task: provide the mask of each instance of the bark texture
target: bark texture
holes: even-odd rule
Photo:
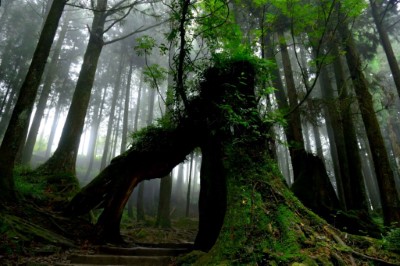
[[[70,107],[58,146],[51,158],[36,170],[46,174],[54,174],[62,172],[68,174],[75,175],[75,165],[81,136],[83,129],[86,114],[90,98],[96,71],[98,61],[104,44],[103,39],[104,28],[106,17],[105,11],[107,6],[107,0],[98,1],[99,5],[97,7],[92,24],[89,40],[84,56],[81,70],[77,82]]]
[[[136,185],[142,181],[167,176],[176,165],[183,161],[194,148],[199,147],[203,150],[203,161],[200,200],[200,219],[199,232],[196,242],[196,248],[204,250],[210,249],[217,239],[219,231],[223,223],[226,202],[225,183],[225,171],[222,153],[221,154],[222,144],[232,133],[243,136],[247,130],[240,121],[228,121],[233,118],[228,116],[225,109],[219,105],[227,100],[237,104],[232,111],[237,112],[244,112],[251,117],[256,114],[249,109],[257,105],[253,91],[246,92],[246,88],[254,89],[254,74],[250,63],[240,61],[224,72],[213,69],[206,73],[207,84],[201,84],[201,95],[191,101],[188,116],[178,121],[177,125],[170,127],[149,127],[138,134],[131,147],[123,154],[115,158],[111,162],[94,180],[81,190],[74,198],[67,209],[68,214],[81,215],[98,206],[102,206],[104,210],[99,219],[97,225],[99,235],[111,241],[119,241],[119,225],[123,209]],[[231,122],[232,127],[225,127]],[[238,94],[231,91],[238,90]],[[248,77],[242,73],[247,73]]]
[[[346,57],[355,91],[366,131],[371,150],[379,187],[380,191],[382,207],[384,217],[384,221],[386,225],[394,224],[399,227],[400,225],[400,200],[396,188],[393,172],[392,172],[388,156],[378,121],[374,110],[372,97],[368,89],[368,84],[362,70],[362,66],[360,58],[356,49],[352,35],[346,25],[342,25],[341,32],[346,53]]]
[[[370,0],[371,9],[375,24],[379,34],[379,38],[386,55],[393,77],[394,82],[397,89],[398,95],[400,98],[400,69],[394,52],[387,32],[383,23],[384,19],[381,14],[380,9],[376,0]]]
[[[31,160],[34,148],[42,119],[50,93],[53,82],[57,72],[57,65],[59,60],[59,56],[61,52],[61,48],[67,32],[68,27],[69,19],[66,19],[59,34],[57,42],[56,42],[50,64],[49,64],[47,73],[37,106],[36,107],[36,111],[31,125],[26,143],[23,151],[22,160],[22,164],[29,164]]]
[[[14,165],[18,150],[24,141],[25,133],[29,125],[29,121],[37,92],[47,59],[49,55],[50,51],[59,22],[67,1],[61,0],[53,3],[45,22],[26,77],[20,91],[19,96],[12,115],[0,148],[0,197],[5,200],[14,200],[15,196],[13,176]]]
[[[208,204],[200,206],[200,229],[195,245],[197,249],[209,251],[209,253],[192,253],[188,255],[188,264],[203,265],[217,265],[231,263],[242,265],[316,265],[320,264],[355,265],[363,265],[372,258],[362,254],[359,260],[354,259],[353,254],[359,254],[352,245],[357,241],[366,248],[373,245],[366,239],[354,238],[350,235],[341,234],[312,213],[298,201],[283,183],[281,176],[266,147],[266,135],[260,134],[268,129],[260,122],[253,90],[254,86],[252,69],[249,63],[240,61],[221,68],[214,68],[205,74],[205,81],[201,86],[200,96],[190,100],[188,114],[172,126],[149,127],[136,135],[132,147],[123,154],[113,159],[108,167],[77,195],[73,199],[67,209],[71,214],[83,214],[98,205],[105,207],[97,223],[97,229],[101,236],[114,241],[119,239],[119,223],[123,208],[135,186],[145,179],[160,178],[169,173],[173,167],[181,162],[195,147],[200,146],[203,152],[204,167],[202,171],[201,189],[205,189],[200,196],[200,201]],[[223,186],[221,195],[207,195],[207,192],[216,191],[218,186]],[[243,121],[251,121],[251,127],[246,126]],[[209,216],[218,213],[214,220]],[[208,187],[206,182],[211,182],[212,187]],[[211,225],[203,223],[210,220]],[[208,227],[212,231],[204,231]]]

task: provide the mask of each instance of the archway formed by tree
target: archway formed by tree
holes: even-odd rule
[[[199,228],[195,243],[195,249],[208,251],[208,255],[203,255],[196,260],[200,265],[211,264],[227,260],[242,263],[274,261],[278,263],[303,262],[309,265],[329,261],[345,265],[354,262],[354,254],[358,255],[360,260],[368,261],[374,258],[363,255],[356,251],[357,246],[351,247],[341,238],[341,232],[336,230],[306,208],[296,199],[285,184],[277,167],[267,147],[269,125],[262,122],[257,107],[257,101],[254,93],[256,74],[255,69],[250,61],[239,60],[216,66],[207,70],[201,83],[199,95],[190,99],[186,114],[178,120],[146,128],[135,135],[131,147],[124,153],[116,158],[90,183],[73,198],[66,210],[70,215],[82,215],[97,207],[102,207],[103,211],[96,224],[98,236],[104,240],[116,242],[121,240],[119,227],[123,209],[136,185],[144,180],[164,177],[189,154],[197,147],[201,148],[203,158],[201,170],[201,186],[199,202]],[[356,243],[369,246],[374,243],[366,239],[358,239]]]

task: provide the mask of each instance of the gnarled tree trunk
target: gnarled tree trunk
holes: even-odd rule
[[[67,209],[69,213],[76,215],[83,214],[101,204],[104,209],[96,225],[99,235],[109,241],[120,240],[119,225],[123,209],[134,187],[142,180],[164,177],[196,147],[202,148],[203,164],[201,172],[200,214],[199,229],[195,244],[196,249],[209,251],[208,255],[197,258],[197,265],[217,265],[224,261],[242,265],[249,264],[254,265],[290,265],[296,262],[306,265],[311,265],[335,263],[345,265],[349,262],[356,264],[351,254],[352,250],[341,238],[341,234],[333,229],[303,206],[293,195],[284,184],[276,164],[271,159],[266,143],[266,135],[267,129],[260,119],[254,94],[254,70],[249,62],[239,61],[221,68],[214,68],[206,72],[204,81],[201,85],[200,96],[189,101],[187,115],[171,126],[149,127],[137,134],[130,149],[114,159],[95,179],[73,198]],[[370,245],[366,240],[363,244]]]

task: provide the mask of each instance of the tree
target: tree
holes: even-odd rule
[[[218,80],[218,83],[204,89],[204,100],[201,104],[203,111],[195,109],[201,106],[193,105],[193,114],[179,123],[177,127],[165,128],[151,127],[138,135],[140,141],[141,135],[146,138],[160,134],[159,139],[162,143],[149,143],[151,147],[144,147],[145,143],[135,142],[127,152],[113,160],[110,165],[83,190],[71,203],[69,211],[75,214],[80,214],[94,207],[100,201],[110,199],[103,213],[99,219],[97,225],[102,235],[111,240],[119,239],[119,224],[123,208],[129,197],[130,193],[137,184],[144,179],[149,179],[147,170],[153,169],[152,178],[165,176],[199,144],[203,142],[203,137],[215,140],[204,142],[202,150],[203,157],[208,157],[209,163],[203,163],[207,159],[203,158],[202,175],[202,190],[200,198],[204,203],[210,203],[212,198],[222,200],[213,203],[213,207],[208,204],[201,205],[201,209],[205,211],[199,232],[200,237],[197,241],[202,248],[210,247],[218,235],[219,229],[222,225],[224,214],[223,207],[225,200],[223,176],[220,153],[215,152],[220,149],[218,142],[222,140],[222,136],[213,137],[203,123],[208,119],[216,122],[219,116],[215,112],[220,108],[214,103],[209,101],[209,97],[215,97],[219,102],[224,99],[226,91],[230,86],[228,84],[224,86],[224,90],[213,95],[215,88],[233,78],[242,80],[241,90],[247,86],[246,78],[234,75],[241,73],[242,69],[238,61],[238,66],[230,71],[234,72],[220,80],[213,76],[212,71],[208,74],[212,76],[211,84]],[[120,167],[120,162],[124,165],[140,158],[144,164],[138,169],[133,172],[127,171]],[[115,179],[111,181],[110,178],[117,169],[122,169],[121,176],[125,181]],[[101,183],[112,181],[94,195],[90,195],[93,188],[98,189]],[[118,187],[122,189],[121,194],[108,198],[110,189],[114,191]],[[243,105],[248,108],[255,99],[249,97]],[[210,116],[205,121],[203,116],[205,112]],[[235,125],[239,131],[243,131],[240,126]],[[207,184],[219,184],[217,187]],[[214,220],[211,224],[205,221]],[[134,179],[127,178],[126,174]],[[245,68],[248,63],[243,63]],[[141,146],[136,148],[136,143]],[[148,162],[148,158],[154,158]],[[129,157],[129,160],[122,159]],[[200,104],[195,100],[195,104]],[[218,166],[214,165],[218,161]],[[166,152],[170,155],[165,156]]]
[[[187,194],[186,197],[186,209],[185,216],[188,217],[189,217],[190,212],[191,194],[192,176],[193,159],[194,153],[191,153],[190,160],[190,164],[188,178]]]
[[[199,97],[190,99],[188,117],[175,122],[175,124],[152,126],[141,131],[134,137],[133,144],[123,155],[117,157],[89,184],[78,193],[69,204],[67,211],[73,215],[81,215],[100,204],[105,207],[97,223],[97,231],[103,239],[110,241],[120,241],[119,226],[123,208],[132,190],[141,180],[159,178],[166,175],[174,166],[178,164],[197,146],[201,147],[203,155],[208,162],[203,166],[200,201],[204,203],[200,205],[200,227],[194,248],[209,251],[209,254],[194,255],[198,263],[212,265],[225,261],[243,264],[256,264],[274,263],[289,264],[297,261],[306,264],[315,264],[319,261],[332,262],[354,260],[347,250],[354,250],[342,240],[342,234],[331,227],[314,215],[294,198],[282,181],[276,167],[266,149],[266,135],[261,134],[265,129],[257,113],[257,107],[253,88],[254,74],[247,61],[234,61],[229,66],[225,64],[208,70],[203,80]],[[311,238],[308,234],[325,236],[319,239]],[[324,245],[330,243],[330,248],[321,248],[321,240]],[[363,262],[372,258],[360,256]],[[343,253],[338,247],[347,247]],[[251,121],[249,127],[242,122]]]
[[[394,177],[390,164],[388,156],[378,121],[375,114],[373,104],[372,97],[368,89],[368,84],[363,72],[362,71],[362,64],[354,43],[353,37],[345,23],[340,28],[344,47],[346,52],[346,57],[350,72],[352,81],[359,105],[362,117],[366,130],[367,135],[371,150],[379,187],[380,191],[382,207],[385,224],[389,225],[393,224],[400,227],[400,200],[396,189]]]
[[[332,49],[335,56],[335,59],[333,63],[337,90],[339,93],[339,103],[338,110],[340,117],[341,127],[343,131],[339,133],[335,140],[337,139],[340,144],[341,154],[339,158],[342,176],[342,182],[344,193],[344,207],[348,210],[368,211],[364,179],[362,173],[362,168],[360,155],[354,122],[354,118],[352,112],[350,96],[348,90],[348,81],[347,83],[343,67],[342,58],[337,46],[333,45]],[[346,136],[344,136],[344,132],[346,132]]]
[[[399,96],[400,98],[400,69],[396,59],[396,57],[391,44],[387,31],[385,30],[384,19],[385,12],[380,12],[380,9],[378,5],[383,5],[381,3],[385,1],[370,0],[370,5],[373,17],[378,33],[379,33],[380,41],[386,54],[387,59],[392,73],[394,82]],[[390,5],[389,1],[387,1],[386,5]]]
[[[90,137],[88,147],[88,152],[89,162],[85,176],[85,180],[89,180],[90,174],[92,170],[95,157],[95,153],[96,141],[100,125],[100,122],[102,118],[103,109],[106,96],[106,88],[103,88],[103,94],[101,97],[100,95],[96,95],[95,100],[95,105],[93,113],[92,121],[92,125],[90,133]]]
[[[162,178],[160,184],[159,200],[158,207],[156,226],[158,226],[162,228],[170,228],[171,226],[170,211],[170,206],[172,187],[172,174],[168,174],[168,175]]]
[[[12,115],[0,148],[0,183],[1,197],[5,200],[15,200],[16,195],[14,190],[13,173],[14,165],[18,150],[24,141],[24,132],[26,132],[29,125],[29,120],[32,110],[35,98],[45,66],[54,38],[58,25],[60,19],[66,3],[66,1],[54,1],[44,24],[28,73],[20,90],[19,96]]]
[[[31,160],[33,151],[40,125],[41,120],[43,116],[46,106],[47,101],[50,94],[51,87],[53,84],[54,79],[56,74],[59,57],[61,52],[61,48],[68,29],[69,20],[70,19],[66,18],[63,25],[53,52],[44,83],[44,85],[40,95],[39,101],[37,105],[36,110],[28,136],[27,140],[24,146],[24,148],[22,160],[22,164],[28,164]]]
[[[107,16],[106,10],[107,8],[107,0],[98,0],[97,5],[93,7],[95,11],[91,29],[90,36],[81,69],[76,86],[71,104],[59,143],[58,147],[50,159],[44,164],[39,167],[36,171],[51,173],[60,172],[75,174],[75,163],[81,134],[83,129],[84,121],[96,70],[99,57],[104,44],[103,37],[105,24]]]
[[[105,141],[103,155],[102,157],[100,169],[104,169],[108,162],[111,144],[111,132],[112,130],[115,126],[114,122],[115,118],[115,111],[117,103],[117,99],[118,99],[121,86],[121,79],[125,61],[123,60],[124,56],[123,50],[123,46],[121,44],[121,49],[119,53],[120,54],[119,63],[118,67],[115,74],[115,82],[113,87],[113,91],[111,104],[107,129],[106,139]]]
[[[71,104],[58,146],[52,157],[45,163],[36,170],[42,173],[52,174],[62,172],[73,175],[75,175],[75,165],[81,136],[83,129],[86,114],[95,77],[96,70],[99,58],[104,45],[113,43],[117,41],[130,36],[138,32],[144,31],[147,29],[140,29],[122,37],[105,42],[103,38],[105,33],[110,30],[113,26],[124,19],[138,2],[129,3],[125,1],[120,1],[116,3],[110,8],[107,7],[108,0],[97,0],[96,5],[90,8],[93,10],[94,16],[90,32],[90,36],[77,82]],[[121,17],[107,21],[107,18],[121,11],[122,13]]]
[[[128,78],[127,84],[125,90],[124,110],[123,123],[121,146],[120,153],[126,152],[125,151],[127,147],[127,139],[128,127],[129,109],[129,105],[131,86],[133,67],[133,58],[131,58],[129,62],[129,70],[127,80]]]
[[[278,34],[280,49],[282,56],[282,61],[284,72],[287,91],[287,96],[289,100],[289,109],[290,107],[289,119],[293,133],[292,138],[289,138],[291,148],[289,149],[292,161],[293,170],[295,179],[299,176],[302,169],[300,154],[304,149],[304,141],[302,133],[301,119],[300,114],[298,107],[299,103],[292,71],[292,68],[290,59],[284,34],[281,30]]]

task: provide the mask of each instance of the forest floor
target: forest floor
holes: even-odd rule
[[[12,206],[6,206],[0,213],[0,265],[54,265],[57,263],[67,263],[69,255],[74,254],[86,255],[99,253],[99,249],[106,244],[97,242],[94,232],[94,226],[85,219],[81,218],[65,218],[61,214],[45,206],[37,206],[33,202],[25,202]],[[125,217],[121,226],[121,233],[125,242],[119,246],[126,247],[164,245],[179,245],[186,244],[190,245],[193,242],[197,232],[197,219],[193,218],[184,218],[172,220],[172,227],[165,229],[154,227],[153,218],[149,217],[147,221],[139,223]]]
[[[27,182],[21,182],[17,180],[17,186],[21,195],[21,202],[4,206],[0,205],[0,265],[28,265],[32,266],[49,265],[68,262],[68,257],[72,254],[88,255],[93,254],[99,254],[101,249],[106,244],[98,241],[94,225],[89,222],[89,217],[69,218],[64,216],[61,211],[69,199],[59,199],[58,193],[54,193],[55,189],[42,182],[32,185],[32,179]],[[344,254],[345,265],[400,265],[400,230],[396,230],[394,234],[378,239],[354,236],[334,231],[325,226],[326,230],[322,230],[316,235],[310,235],[306,243],[310,242],[310,247],[304,247],[311,255],[320,256],[320,252]],[[148,247],[172,245],[188,245],[194,241],[197,231],[198,220],[194,218],[187,218],[173,219],[171,228],[167,229],[156,228],[154,218],[148,216],[145,222],[137,222],[124,213],[121,225],[121,231],[124,241],[119,247],[128,247],[143,246]],[[336,244],[331,240],[332,234],[340,245]],[[317,248],[309,248],[314,246],[313,242],[317,242]],[[305,228],[307,224],[300,224]],[[320,265],[333,265],[323,263]],[[292,264],[296,265],[307,265],[305,264]],[[312,227],[308,231],[312,231]]]

